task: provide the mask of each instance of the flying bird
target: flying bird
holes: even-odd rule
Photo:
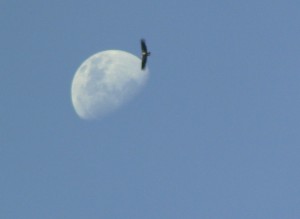
[[[144,70],[146,66],[147,59],[148,55],[149,57],[151,53],[149,52],[148,52],[146,44],[144,39],[141,39],[141,43],[142,57],[141,69]]]

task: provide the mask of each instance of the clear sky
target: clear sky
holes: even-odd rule
[[[236,219],[300,219],[300,214],[300,86],[300,5],[299,1],[267,0],[238,1],[204,0],[164,1],[160,0],[146,1],[103,1],[99,0],[83,1],[11,1],[6,0],[0,2],[0,76],[0,219],[51,219],[55,218],[74,219],[161,219],[172,218],[217,219],[221,218]],[[72,79],[79,65],[92,54],[109,49],[121,50],[140,55],[139,39],[145,37],[151,54],[148,61],[150,72],[149,81],[137,97],[114,113],[100,121],[84,121],[77,116],[72,106],[70,94]]]

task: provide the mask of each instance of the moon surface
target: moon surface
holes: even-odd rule
[[[127,52],[119,50],[108,50],[106,51],[100,52],[93,55],[83,62],[76,72],[73,79],[71,90],[71,97],[74,108],[79,117],[83,119],[99,119],[116,110],[135,95],[147,81],[149,69],[141,70],[141,60],[136,56]]]

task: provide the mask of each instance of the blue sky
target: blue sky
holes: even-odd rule
[[[291,219],[300,217],[300,135],[299,68],[300,48],[299,1],[291,1],[182,1],[37,1],[3,1],[0,5],[1,60],[0,101],[0,217],[5,219],[26,218],[63,218],[67,219],[102,218],[152,218],[203,218],[212,219],[225,218],[250,219],[254,218]],[[101,121],[86,121],[79,119],[72,106],[70,94],[72,78],[80,64],[94,53],[110,49],[117,49],[140,55],[139,39],[145,37],[152,53],[149,59],[150,78],[142,92],[128,104]]]

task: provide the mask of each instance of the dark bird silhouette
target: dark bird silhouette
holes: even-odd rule
[[[141,39],[141,43],[142,57],[141,69],[144,70],[146,66],[147,59],[148,55],[149,57],[151,53],[149,52],[148,52],[146,44],[144,39]]]

